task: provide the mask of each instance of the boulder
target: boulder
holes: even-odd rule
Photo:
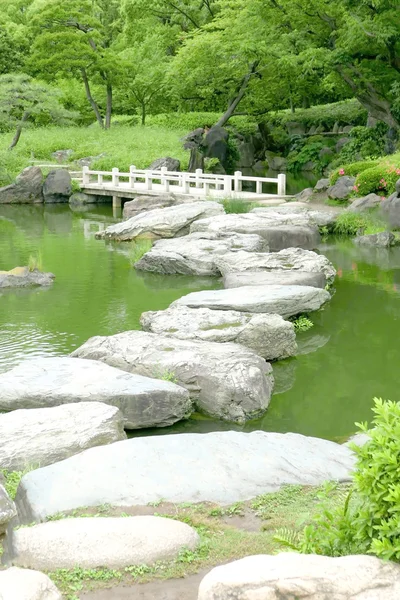
[[[165,274],[180,274],[205,276],[220,275],[214,260],[215,256],[240,250],[253,251],[268,251],[268,246],[265,240],[257,235],[236,234],[228,235],[220,235],[213,233],[195,233],[179,238],[159,240],[152,247],[135,265],[135,269]]]
[[[349,137],[341,137],[337,142],[335,146],[336,153],[338,153],[339,154],[343,148],[347,143],[351,141]]]
[[[373,209],[381,205],[382,197],[374,193],[371,193],[364,197],[355,199],[351,204],[345,211],[352,212],[363,212],[368,210]]]
[[[172,519],[155,516],[132,516],[134,517],[76,518],[53,521],[15,530],[7,537],[3,562],[21,567],[52,571],[59,569],[73,569],[78,566],[82,569],[104,568],[117,569],[135,565],[150,565],[158,561],[174,559],[184,549],[195,550],[199,542],[199,535],[194,529],[185,523]]]
[[[390,196],[386,199],[381,202],[380,207],[382,216],[386,219],[391,227],[396,228],[400,228],[400,178],[396,185],[396,191]]]
[[[7,528],[8,524],[17,514],[14,502],[12,501],[3,485],[0,482],[0,536],[4,534]],[[1,597],[1,586],[0,588],[0,599]],[[0,453],[2,449],[0,446]],[[3,444],[3,438],[2,440],[2,446]]]
[[[4,187],[0,187],[0,204],[25,204],[44,203],[42,191],[43,181],[43,173],[39,167],[27,167],[19,174],[14,183]]]
[[[84,206],[90,204],[95,204],[96,202],[96,197],[95,195],[87,194],[82,192],[79,192],[72,194],[69,199],[69,202],[70,206]]]
[[[70,173],[64,169],[58,169],[56,170],[50,171],[45,180],[43,186],[43,195],[45,203],[67,203],[72,193],[72,183]]]
[[[391,232],[386,231],[381,233],[358,236],[353,240],[355,244],[359,245],[366,246],[381,248],[386,248],[394,246],[399,244],[400,240]]]
[[[275,313],[284,317],[288,317],[317,310],[330,299],[330,294],[325,290],[316,287],[267,285],[268,286],[243,286],[235,289],[209,290],[191,293],[175,301],[171,306],[174,307],[187,306],[191,308],[208,308],[216,310],[233,310],[254,313]]]
[[[139,237],[143,237],[152,239],[176,237],[186,235],[189,231],[190,225],[196,220],[224,214],[224,210],[220,203],[208,201],[195,202],[157,209],[139,214],[127,220],[108,227],[103,231],[96,234],[96,239],[113,239],[119,241],[128,241],[133,240]]]
[[[178,195],[170,193],[163,193],[151,196],[147,195],[141,195],[134,199],[124,203],[123,208],[123,218],[126,220],[141,213],[156,209],[165,208],[171,206],[193,202],[193,198],[189,197],[186,195]]]
[[[9,288],[34,287],[37,286],[48,286],[52,284],[55,277],[53,273],[44,273],[37,269],[30,270],[28,267],[16,267],[9,271],[0,271],[0,289]]]
[[[204,156],[210,158],[217,158],[223,167],[226,168],[228,156],[228,145],[229,133],[224,128],[217,125],[215,125],[209,129],[201,143]]]
[[[314,252],[297,248],[290,248],[274,253],[252,253],[241,251],[234,253],[227,253],[215,259],[218,268],[223,276],[232,273],[248,271],[263,271],[267,272],[284,271],[299,271],[325,274],[326,282],[331,282],[336,275],[336,271],[332,264],[325,256],[317,254]]]
[[[347,134],[351,132],[354,126],[352,125],[347,125],[343,127],[343,133]]]
[[[23,408],[40,408],[80,402],[102,402],[119,408],[124,416],[124,424],[127,429],[168,426],[188,416],[191,412],[191,402],[186,390],[170,381],[162,381],[148,377],[124,372],[111,366],[106,366],[94,360],[80,360],[68,357],[30,359],[7,372],[0,374],[0,410],[13,410]]]
[[[328,188],[327,192],[329,199],[338,199],[340,200],[349,198],[350,194],[352,193],[356,178],[348,176],[343,176],[338,178],[338,179],[334,185]]]
[[[236,165],[239,170],[242,168],[251,168],[255,160],[255,148],[253,143],[244,141],[238,145],[238,150],[239,158]]]
[[[314,191],[312,187],[304,189],[302,191],[298,193],[294,196],[298,201],[305,202],[311,199],[312,195],[313,197]]]
[[[24,522],[42,520],[52,515],[85,506],[99,506],[106,503],[115,506],[144,505],[162,500],[175,503],[208,501],[224,504],[250,499],[260,494],[274,492],[285,484],[319,485],[327,480],[348,481],[355,463],[354,455],[348,447],[329,441],[291,433],[284,434],[259,431],[248,433],[232,431],[224,431],[205,434],[181,434],[133,438],[105,446],[93,448],[60,462],[28,473],[22,478],[16,497],[17,508]]]
[[[351,447],[352,443],[359,447],[363,446],[371,440],[370,434],[362,432],[360,432],[351,436],[345,443],[345,445]]]
[[[127,438],[124,429],[124,419],[122,413],[115,407],[97,402],[81,402],[50,408],[15,410],[7,414],[0,414],[0,469],[22,471],[29,467],[45,466],[64,459],[90,447],[112,443]]]
[[[318,181],[314,187],[313,191],[318,192],[323,192],[327,190],[330,186],[330,180],[327,178],[323,178],[319,180]]]
[[[152,162],[148,168],[148,170],[155,171],[160,171],[162,168],[166,168],[170,172],[175,172],[180,171],[181,164],[179,160],[170,157],[161,158],[157,159],[153,162]]]
[[[95,161],[105,157],[107,156],[106,153],[102,153],[96,156],[91,156],[83,157],[77,160],[76,163],[79,167],[88,166],[90,167]]]
[[[52,153],[51,156],[54,159],[59,163],[61,163],[68,162],[71,157],[73,156],[74,152],[75,151],[71,149],[67,149],[65,150],[59,150]]]
[[[248,349],[235,344],[222,344],[211,342],[180,340],[141,331],[127,331],[110,337],[95,337],[90,339],[72,354],[77,357],[98,360],[132,373],[162,378],[166,374],[171,374],[179,384],[187,388],[199,411],[214,417],[229,421],[240,422],[262,415],[268,407],[273,387],[272,368],[263,359]]]
[[[315,600],[395,600],[400,596],[400,566],[393,563],[382,561],[375,557],[359,555],[334,558],[316,555],[304,555],[289,552],[276,555],[264,555],[250,556],[213,569],[205,576],[199,587],[198,600],[293,600],[297,598]]]
[[[62,595],[47,575],[43,573],[31,570],[13,567],[5,570],[0,570],[0,596],[1,600],[62,600]]]
[[[290,135],[304,135],[306,132],[306,128],[304,124],[299,122],[292,121],[286,123],[286,127],[289,134]]]
[[[223,343],[234,342],[249,348],[267,360],[274,360],[293,356],[297,351],[296,338],[293,324],[276,314],[261,314],[255,315],[231,310],[223,311],[204,308],[194,309],[184,306],[180,306],[162,311],[148,312],[143,313],[140,321],[143,329],[150,332],[188,340],[192,339]]]
[[[291,202],[280,206],[268,207],[257,207],[251,210],[251,214],[268,217],[268,215],[275,214],[276,218],[281,218],[285,215],[289,214],[297,214],[299,218],[307,219],[310,227],[318,226],[319,227],[332,225],[335,221],[341,209],[334,207],[315,209],[314,210],[313,205],[298,201],[300,202]]]
[[[243,286],[286,285],[292,285],[309,286],[319,288],[325,288],[326,284],[326,278],[324,274],[319,272],[287,271],[245,271],[243,272],[235,272],[226,274],[223,278],[224,288],[229,289]]]
[[[307,172],[313,171],[316,169],[317,165],[315,162],[310,160],[311,161],[307,161],[304,165],[303,163],[301,170]]]
[[[281,156],[269,156],[266,152],[266,157],[268,164],[269,168],[274,171],[286,172],[287,170],[288,165],[287,163],[287,159]]]
[[[334,152],[331,148],[326,146],[326,147],[321,148],[319,152],[319,158],[324,161],[323,162],[325,165],[329,163],[334,154]]]

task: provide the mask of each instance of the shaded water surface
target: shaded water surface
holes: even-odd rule
[[[48,289],[0,291],[0,373],[27,357],[66,355],[93,335],[108,335],[129,329],[139,328],[139,318],[142,311],[164,309],[174,300],[191,291],[221,286],[217,279],[138,274],[130,266],[129,244],[110,245],[94,239],[94,232],[113,221],[110,207],[101,207],[85,213],[73,213],[67,206],[32,207],[1,206],[0,211],[0,270],[26,264],[30,255],[41,256],[43,268],[56,274],[55,284]],[[373,396],[398,400],[400,349],[400,248],[385,250],[367,250],[339,240],[321,247],[321,251],[330,258],[338,270],[333,299],[322,311],[313,315],[314,329],[299,335],[300,356],[275,364],[276,387],[269,410],[263,418],[240,427],[213,421],[199,416],[170,428],[142,432],[138,435],[186,431],[203,432],[222,429],[291,431],[333,439],[343,439],[355,430],[354,422],[370,419]]]

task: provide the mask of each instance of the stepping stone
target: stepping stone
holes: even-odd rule
[[[213,569],[205,576],[199,587],[198,600],[230,600],[293,599],[297,598],[313,600],[321,599],[338,600],[395,600],[400,597],[400,566],[371,556],[347,556],[335,558],[316,555],[303,555],[290,552],[273,555],[264,555],[250,556]]]
[[[4,534],[7,528],[8,524],[17,514],[16,509],[14,503],[10,498],[4,486],[0,484],[0,536]],[[1,591],[0,593],[0,599],[1,597]],[[2,442],[3,445],[3,439]]]
[[[0,289],[7,288],[22,288],[29,287],[48,286],[53,283],[55,276],[51,273],[44,273],[37,269],[30,270],[27,266],[23,267],[16,267],[9,271],[0,271]]]
[[[308,286],[320,288],[325,288],[326,284],[326,279],[323,273],[296,271],[279,271],[252,271],[234,272],[226,274],[223,278],[224,288],[228,289],[244,286],[275,285],[295,285]]]
[[[271,212],[282,215],[289,214],[300,214],[309,219],[311,223],[319,227],[328,226],[332,225],[342,210],[341,208],[314,209],[312,205],[299,202],[291,202],[284,205],[272,208],[270,207],[257,207],[251,210],[251,214],[268,216]]]
[[[47,575],[36,571],[14,567],[0,571],[0,596],[1,600],[62,600],[62,595]]]
[[[132,373],[160,377],[174,378],[181,386],[186,387],[198,410],[210,416],[229,421],[242,423],[246,420],[261,416],[268,407],[273,388],[272,367],[252,351],[237,344],[221,344],[213,342],[182,340],[140,331],[128,331],[112,336],[91,338],[72,354],[76,357],[101,361]]]
[[[271,251],[278,251],[284,248],[293,247],[300,247],[310,249],[316,248],[320,242],[319,230],[309,216],[300,214],[279,214],[272,211],[258,214],[251,213],[223,215],[196,221],[190,228],[191,233],[197,232],[226,233],[257,234],[264,238]]]
[[[0,375],[0,410],[7,411],[22,408],[34,408],[49,407],[70,403],[96,401],[115,406],[121,410],[125,420],[124,426],[128,429],[168,426],[188,416],[192,411],[191,401],[186,390],[172,382],[127,373],[113,367],[103,365],[95,360],[85,361],[67,357],[29,359],[7,372]]]
[[[126,439],[126,435],[124,431],[124,418],[118,408],[97,402],[83,402],[64,405],[51,408],[18,410],[5,414],[0,414],[0,469],[5,469],[11,471],[34,467],[45,466],[69,457],[93,446],[103,445]]]
[[[209,276],[215,276],[220,274],[214,260],[214,256],[241,250],[261,252],[268,251],[268,245],[260,236],[256,235],[233,234],[219,237],[215,234],[205,233],[195,233],[183,237],[159,240],[153,246],[135,265],[135,269],[165,274],[179,274]]]
[[[76,567],[87,569],[102,567],[113,569],[118,569],[135,565],[150,565],[158,561],[174,559],[183,549],[195,550],[199,542],[199,537],[196,531],[185,523],[172,519],[153,516],[136,516],[113,518],[78,518],[59,520],[14,530],[7,538],[3,562],[23,567],[51,571],[59,569],[72,569]]]
[[[298,271],[324,274],[327,283],[332,282],[336,274],[336,271],[332,264],[325,256],[317,254],[314,252],[297,248],[290,248],[279,252],[269,253],[261,253],[240,251],[235,253],[230,252],[215,258],[216,265],[223,276],[236,272],[254,271],[277,272]]]
[[[317,310],[330,299],[330,294],[325,290],[318,288],[303,286],[243,286],[239,288],[218,290],[208,290],[191,293],[173,302],[170,307],[186,306],[192,308],[207,308],[217,310],[233,310],[254,313],[275,313],[284,317],[288,317],[303,313],[308,313]]]
[[[134,438],[108,445],[92,448],[65,460],[31,472],[23,477],[17,493],[16,504],[23,521],[29,523],[47,518],[52,515],[85,506],[99,506],[105,503],[115,506],[143,505],[161,500],[177,503],[206,501],[227,504],[250,499],[260,494],[277,491],[284,484],[319,485],[327,480],[348,481],[355,463],[354,455],[348,447],[325,440],[290,433],[284,434],[259,431],[248,433],[232,431],[223,431],[204,434],[181,434]]]
[[[295,355],[297,351],[296,337],[293,324],[276,314],[253,314],[234,311],[226,311],[212,310],[205,308],[194,309],[184,306],[180,306],[162,311],[148,312],[143,313],[141,317],[141,325],[145,331],[187,340],[191,339],[209,341],[222,343],[233,342],[246,346],[267,360],[274,360]]]
[[[223,207],[219,203],[208,201],[203,201],[177,205],[165,208],[156,209],[143,213],[141,213],[127,220],[108,227],[94,236],[98,239],[112,239],[120,241],[126,241],[133,240],[140,237],[153,239],[178,237],[189,233],[189,227],[195,220],[218,215],[225,214]]]

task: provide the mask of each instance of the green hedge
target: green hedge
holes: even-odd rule
[[[340,176],[351,176],[356,177],[365,170],[370,169],[374,167],[379,164],[379,160],[373,161],[361,161],[341,166],[337,168],[331,173],[330,177],[331,185],[334,185]]]
[[[388,196],[395,191],[395,184],[400,178],[400,168],[390,165],[391,166],[382,164],[365,170],[357,176],[356,182],[354,188],[357,195],[364,196],[370,193],[375,193],[384,196]]]
[[[148,116],[147,121],[147,125],[163,127],[174,130],[179,129],[183,129],[189,132],[206,125],[211,126],[215,124],[221,116],[221,113],[205,112],[189,112],[187,113],[164,113],[156,115]],[[235,130],[244,135],[253,134],[257,132],[258,127],[256,118],[248,116],[235,116],[229,120],[227,127]]]

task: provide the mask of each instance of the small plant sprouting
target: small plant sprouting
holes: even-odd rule
[[[314,323],[305,315],[301,315],[291,320],[294,326],[295,332],[303,332],[307,331],[313,327]]]
[[[42,256],[40,251],[33,255],[31,254],[28,259],[28,268],[30,272],[32,272],[36,270],[42,270],[43,266]]]
[[[149,239],[139,239],[132,243],[129,253],[129,260],[132,267],[151,249],[152,245],[152,241]]]

